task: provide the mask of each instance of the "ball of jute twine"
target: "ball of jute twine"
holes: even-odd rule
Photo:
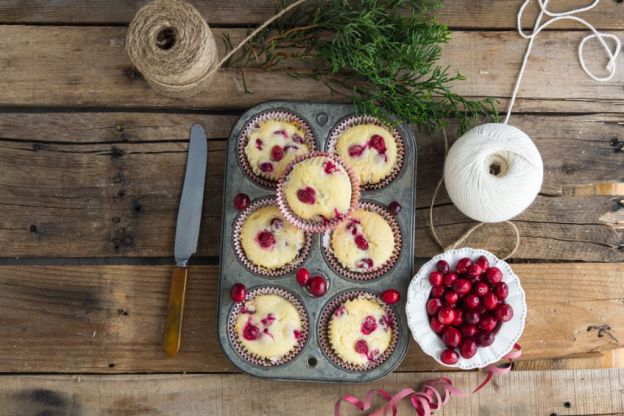
[[[202,16],[192,5],[180,0],[154,0],[140,9],[130,24],[126,41],[126,50],[132,62],[152,88],[163,95],[176,98],[190,97],[197,94],[207,87],[220,67],[249,40],[280,16],[307,0],[299,0],[285,8],[262,24],[220,60],[214,35]]]

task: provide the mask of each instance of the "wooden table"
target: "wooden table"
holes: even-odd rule
[[[0,4],[0,246],[0,413],[8,415],[248,415],[329,415],[338,396],[348,392],[360,395],[373,386],[395,391],[445,373],[414,344],[397,372],[372,385],[348,385],[269,382],[237,374],[218,346],[215,324],[222,180],[225,140],[236,118],[249,106],[270,99],[339,100],[318,82],[288,78],[284,71],[247,70],[246,79],[253,94],[244,94],[238,70],[222,71],[209,92],[179,102],[156,95],[132,67],[123,49],[127,24],[144,1],[110,0],[3,0]],[[441,414],[476,415],[624,414],[624,356],[618,348],[624,347],[624,170],[624,67],[609,83],[597,84],[586,77],[577,63],[576,46],[583,35],[574,24],[563,23],[542,34],[535,47],[511,122],[527,132],[535,141],[544,158],[544,186],[533,206],[515,220],[523,239],[513,265],[527,292],[529,315],[523,338],[524,358],[513,371],[471,398],[453,400]],[[456,30],[442,60],[467,75],[455,90],[467,96],[495,96],[504,110],[526,43],[513,31],[519,0],[447,0],[439,18]],[[166,359],[160,345],[167,299],[176,214],[182,185],[189,127],[194,121],[205,125],[209,139],[209,158],[202,227],[197,256],[193,257],[182,352],[174,359]],[[427,207],[442,166],[443,146],[439,136],[417,130],[419,153],[416,261],[420,262],[439,252],[427,230]],[[261,22],[273,12],[272,0],[194,0],[218,36],[226,32],[239,39],[247,26]],[[453,241],[472,224],[451,205],[446,194],[438,199],[434,214],[444,241]],[[606,0],[586,17],[600,28],[624,37],[624,3]],[[514,240],[506,229],[490,225],[470,238],[469,245],[507,250]],[[450,374],[462,389],[474,388],[483,376],[476,371]],[[588,52],[588,62],[604,62],[599,52]]]

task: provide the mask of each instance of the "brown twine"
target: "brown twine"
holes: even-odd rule
[[[446,251],[454,249],[466,241],[470,235],[486,223],[480,222],[470,228],[457,240],[454,243],[447,246],[442,243],[435,230],[433,218],[433,210],[436,198],[442,185],[445,177],[443,175],[438,182],[431,201],[429,209],[429,220],[430,230],[434,239],[441,248],[442,250]],[[514,255],[518,249],[520,244],[520,233],[516,225],[510,221],[504,221],[503,223],[510,225],[515,234],[515,243],[513,248],[509,254],[502,258],[502,260],[506,260]],[[445,129],[442,129],[445,148],[445,156],[448,154],[448,141]]]
[[[289,5],[263,23],[220,60],[218,58],[218,51],[214,36],[201,14],[191,5],[181,0],[154,0],[140,9],[130,24],[126,41],[126,50],[131,60],[147,81],[157,92],[169,97],[182,98],[197,94],[207,87],[223,64],[246,43],[275,20],[307,0],[299,0]]]

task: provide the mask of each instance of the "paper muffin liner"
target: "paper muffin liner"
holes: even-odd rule
[[[355,126],[365,124],[374,124],[383,128],[389,131],[395,140],[397,148],[397,159],[395,165],[389,174],[378,183],[361,184],[362,188],[367,191],[380,189],[385,187],[391,183],[400,173],[403,167],[405,156],[404,154],[405,150],[404,141],[401,135],[397,129],[389,125],[376,117],[364,115],[352,115],[345,118],[336,126],[330,131],[326,145],[327,151],[333,154],[337,154],[335,148],[338,138],[348,129]]]
[[[401,252],[402,246],[402,235],[400,227],[397,220],[386,208],[379,204],[371,201],[367,201],[359,203],[359,209],[363,209],[377,213],[383,217],[389,224],[393,233],[395,244],[391,257],[384,264],[369,271],[364,271],[360,272],[349,269],[341,264],[334,252],[331,245],[331,240],[333,231],[326,231],[321,238],[324,256],[331,267],[339,274],[344,277],[355,280],[370,280],[375,279],[389,272],[397,262]]]
[[[264,198],[252,202],[245,210],[238,214],[233,227],[233,242],[234,250],[238,259],[247,269],[256,274],[268,277],[277,277],[285,275],[293,271],[306,259],[309,254],[311,246],[311,233],[304,231],[304,245],[300,250],[298,256],[286,265],[282,267],[274,269],[270,269],[266,267],[255,264],[248,258],[244,251],[240,237],[243,225],[248,217],[256,210],[262,207],[269,206],[277,206],[277,202],[275,198]]]
[[[253,364],[258,366],[267,367],[282,365],[290,361],[299,354],[308,340],[309,330],[309,320],[305,309],[299,298],[284,289],[277,287],[261,287],[250,290],[247,294],[244,301],[239,303],[234,304],[229,314],[228,325],[229,339],[234,348],[241,357]],[[240,341],[237,333],[235,327],[236,320],[243,311],[244,303],[254,298],[259,295],[278,295],[291,303],[296,309],[300,316],[301,322],[301,338],[294,348],[284,356],[273,359],[258,356],[248,351]]]
[[[349,166],[338,156],[324,152],[316,151],[303,155],[293,160],[287,167],[279,181],[276,192],[277,194],[277,203],[281,211],[285,218],[298,228],[315,233],[319,233],[325,231],[333,229],[342,221],[350,215],[354,210],[358,208],[360,197],[360,188],[358,179],[353,169]],[[350,206],[345,216],[333,218],[332,220],[325,222],[304,219],[296,215],[291,209],[286,199],[284,192],[284,188],[287,180],[295,165],[303,161],[315,157],[325,157],[344,168],[351,182],[352,191],[351,196]]]
[[[344,369],[356,372],[367,371],[377,367],[387,360],[392,354],[396,348],[399,330],[397,317],[392,307],[384,303],[376,296],[370,292],[359,290],[355,290],[342,293],[333,298],[323,309],[319,318],[318,331],[318,336],[320,348],[332,363]],[[339,357],[330,344],[328,335],[330,319],[338,307],[347,301],[355,299],[360,297],[373,300],[379,303],[390,318],[392,326],[392,335],[390,343],[386,351],[373,361],[369,361],[366,365],[359,365],[346,362]]]
[[[512,270],[508,263],[499,259],[489,251],[465,247],[460,249],[449,250],[434,257],[422,266],[409,285],[407,293],[406,310],[408,325],[413,337],[423,351],[444,366],[468,369],[483,368],[500,360],[513,349],[514,345],[519,339],[524,329],[527,312],[526,297],[519,278]],[[476,258],[481,255],[485,256],[488,260],[491,267],[498,267],[503,273],[503,281],[509,286],[509,294],[505,302],[513,307],[514,313],[513,318],[501,326],[492,345],[485,347],[478,347],[476,355],[469,359],[460,357],[457,363],[453,365],[444,364],[440,359],[440,354],[446,347],[441,338],[431,329],[426,309],[426,303],[430,295],[431,287],[428,278],[429,274],[436,269],[436,263],[440,260],[446,260],[452,268],[462,257]]]
[[[260,124],[267,121],[274,120],[293,123],[297,123],[304,132],[304,143],[313,151],[317,151],[317,141],[309,124],[301,117],[289,111],[283,110],[270,110],[258,114],[249,120],[245,125],[238,139],[238,155],[239,161],[246,175],[260,185],[270,188],[275,188],[279,179],[274,179],[262,174],[256,174],[249,163],[245,152],[245,148],[249,140],[249,136],[254,129],[259,128]]]

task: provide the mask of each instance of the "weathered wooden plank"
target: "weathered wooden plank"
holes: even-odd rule
[[[175,359],[167,359],[161,348],[161,337],[165,315],[171,268],[167,266],[1,266],[0,271],[0,326],[4,329],[0,348],[0,372],[212,372],[234,371],[222,352],[217,339],[216,318],[217,296],[220,289],[226,297],[229,288],[218,288],[217,270],[216,266],[193,266],[190,272],[182,350]],[[521,278],[526,291],[529,310],[525,332],[520,341],[524,350],[523,359],[556,359],[587,355],[624,346],[624,340],[620,335],[624,329],[624,288],[621,282],[624,264],[518,264],[513,267]],[[426,371],[440,368],[413,343],[399,371]],[[610,326],[610,331],[619,341],[615,340],[593,327]]]
[[[0,5],[0,23],[36,23],[101,24],[127,24],[141,6],[145,4],[146,0],[133,0],[129,1],[117,0],[100,0],[87,3],[79,0],[67,0],[52,2],[41,0],[5,0]],[[517,11],[520,4],[517,0],[499,0],[494,5],[486,0],[475,0],[468,2],[460,0],[445,0],[444,7],[435,13],[441,22],[456,28],[491,28],[508,29],[515,28]],[[189,0],[202,14],[209,24],[257,24],[270,17],[274,12],[275,0]],[[600,29],[624,29],[624,12],[617,2],[602,1],[595,9],[582,15]],[[577,0],[568,0],[564,2],[552,2],[551,9],[556,12],[586,5],[587,1]],[[575,23],[565,21],[554,24],[551,28],[578,28]],[[536,8],[532,7],[527,11],[525,23],[532,23],[536,14]]]
[[[185,100],[170,99],[159,96],[132,70],[124,49],[125,27],[78,27],[0,26],[0,37],[4,40],[0,68],[3,75],[0,85],[0,105],[47,106],[82,106],[147,107],[241,109],[269,99],[340,100],[319,82],[308,79],[296,80],[287,75],[287,70],[264,71],[250,70],[246,72],[246,81],[253,94],[246,93],[238,70],[221,71],[211,85],[210,91]],[[528,67],[515,110],[537,112],[616,112],[624,109],[621,86],[624,82],[624,71],[618,71],[611,82],[600,84],[588,78],[578,65],[575,46],[583,34],[575,31],[547,32],[536,44],[533,57]],[[467,81],[456,82],[456,92],[469,97],[492,96],[501,98],[499,107],[503,110],[510,92],[527,42],[513,32],[486,31],[482,32],[457,32],[443,53],[442,64],[449,64],[467,77]],[[598,49],[586,52],[586,61],[598,65],[603,59]],[[240,36],[241,30],[227,29],[228,33]],[[218,29],[217,36],[224,32]]]
[[[20,113],[0,114],[0,194],[0,226],[1,256],[171,256],[175,222],[182,185],[189,125],[202,121],[211,137],[203,219],[198,256],[217,256],[220,222],[225,138],[237,117],[197,114],[133,113]],[[623,261],[624,254],[621,250],[624,207],[609,195],[577,196],[566,191],[575,187],[600,182],[624,183],[620,175],[622,154],[615,143],[624,138],[622,115],[589,115],[585,116],[528,116],[515,118],[515,123],[535,139],[545,161],[545,179],[541,195],[529,210],[517,219],[523,235],[523,243],[516,258],[600,261]],[[417,207],[417,257],[431,256],[439,251],[429,236],[427,210],[434,187],[442,169],[443,144],[439,136],[416,131],[419,146]],[[469,227],[469,220],[451,206],[444,192],[439,197],[435,217],[442,239],[449,244]],[[510,246],[512,239],[498,228],[489,227],[479,231],[467,243],[492,248]]]
[[[290,383],[262,380],[240,375],[130,375],[108,376],[3,376],[0,388],[0,403],[7,414],[136,415],[230,415],[263,414],[279,416],[294,415],[332,415],[335,401],[346,393],[362,397],[371,388],[382,388],[394,393],[405,387],[417,388],[424,381],[441,376],[451,377],[457,386],[467,391],[476,387],[483,376],[476,372],[460,373],[395,373],[378,382],[360,385],[329,383]],[[624,370],[572,370],[544,372],[515,372],[497,377],[494,383],[478,393],[467,398],[452,398],[436,415],[472,415],[511,416],[568,414],[579,415],[624,415],[621,391],[624,387]],[[400,404],[398,414],[416,414],[405,399]],[[355,409],[345,403],[342,415],[356,415]],[[381,406],[381,400],[375,404]]]

